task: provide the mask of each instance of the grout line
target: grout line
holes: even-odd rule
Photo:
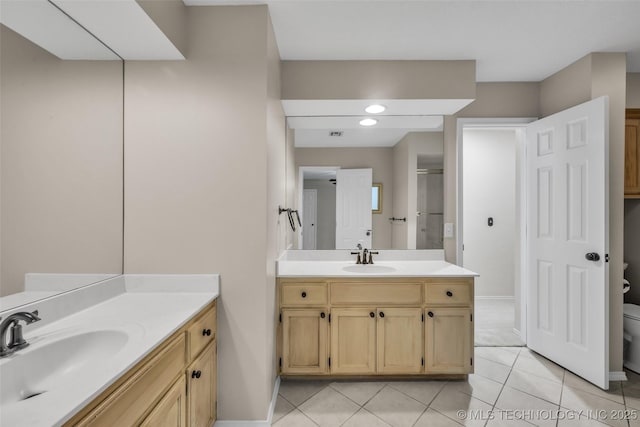
[[[398,389],[391,384],[393,383],[389,383],[388,386],[394,390],[415,401],[419,403],[424,406],[425,404],[424,402],[420,401],[404,392]],[[448,382],[448,381],[444,383],[444,384],[440,390],[436,395],[440,393],[440,392]],[[427,408],[431,402],[428,404],[426,404]],[[418,382],[420,381],[415,381]]]

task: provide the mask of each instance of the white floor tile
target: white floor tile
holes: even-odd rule
[[[491,412],[492,406],[465,393],[462,393],[455,390],[443,389],[429,407],[466,426],[484,426]]]
[[[348,419],[359,410],[360,406],[330,387],[326,387],[298,407],[299,410],[321,427],[336,427],[340,426]]]
[[[520,353],[513,367],[514,370],[527,372],[538,376],[562,383],[564,375],[564,368],[554,363],[543,357],[532,352],[528,352],[524,348]]]
[[[343,425],[345,427],[392,427],[374,415],[364,409],[360,409],[359,411],[346,421]]]
[[[361,406],[367,402],[387,384],[383,382],[356,382],[352,381],[348,382],[333,382],[330,386]]]
[[[391,382],[387,385],[397,390],[428,406],[439,392],[447,383],[444,381],[404,381],[400,382]]]
[[[556,420],[552,415],[559,409],[558,405],[522,392],[505,385],[495,406],[501,410],[514,411],[515,417],[527,421],[536,425],[545,426],[556,426]],[[521,416],[517,416],[520,412]]]
[[[450,381],[444,388],[468,394],[491,405],[494,405],[502,389],[503,385],[489,379],[476,374],[470,374],[467,381]]]
[[[519,353],[520,348],[516,347],[475,347],[475,356],[495,362],[500,363],[507,366],[512,367]]]
[[[502,384],[505,382],[510,372],[511,368],[508,366],[479,357],[474,358],[474,370],[475,374],[479,375]]]
[[[587,392],[591,394],[623,404],[624,400],[622,396],[622,387],[620,382],[611,381],[609,390],[605,391],[572,373],[568,371],[565,374],[564,385],[576,389]]]
[[[415,423],[427,407],[393,388],[387,386],[380,391],[377,395],[366,404],[364,408],[394,427],[410,427]]]
[[[272,419],[272,423],[276,422],[296,408],[289,402],[280,395],[278,395],[276,402]]]
[[[559,404],[562,390],[562,384],[553,380],[541,377],[522,371],[513,370],[510,375],[505,385],[548,401],[555,404]]]
[[[566,386],[564,386],[562,396],[561,407],[593,414],[590,418],[595,418],[604,423],[614,426],[628,426],[626,420],[616,420],[609,416],[611,413],[625,410],[625,406],[607,399],[602,398],[595,395]],[[602,410],[604,414],[607,414],[607,419],[601,419],[598,415]]]
[[[275,427],[317,427],[317,425],[300,411],[298,409],[294,409],[294,410],[272,425]]]
[[[415,427],[458,427],[462,425],[442,414],[430,408],[422,414],[414,426]]]
[[[282,381],[278,393],[295,406],[298,406],[305,401],[320,391],[328,386],[328,382],[324,381],[309,381],[288,380]]]

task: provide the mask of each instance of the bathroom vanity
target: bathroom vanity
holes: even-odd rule
[[[30,345],[0,360],[0,425],[19,427],[70,426],[211,426],[216,419],[217,385],[217,300],[219,293],[219,279],[217,275],[125,275],[19,308],[23,311],[37,309],[41,320],[25,327],[25,337]]]
[[[473,322],[474,273],[438,259],[385,260],[383,252],[388,252],[392,259],[394,251],[381,251],[381,258],[372,265],[355,265],[353,261],[334,259],[314,260],[305,255],[306,259],[291,259],[291,254],[278,264],[277,300],[279,305],[278,330],[278,356],[280,375],[287,377],[419,376],[461,378],[473,371],[474,326]]]

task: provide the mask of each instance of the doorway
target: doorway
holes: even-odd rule
[[[459,124],[458,142],[459,164],[459,195],[458,264],[481,275],[476,279],[475,296],[475,346],[524,346],[526,342],[526,318],[524,296],[521,291],[524,271],[525,219],[525,188],[524,177],[525,125],[531,121],[527,119],[511,121],[476,120],[468,119]]]

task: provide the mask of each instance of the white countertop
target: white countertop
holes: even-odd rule
[[[278,277],[347,277],[351,278],[364,277],[475,277],[479,274],[453,264],[442,261],[377,261],[372,265],[360,265],[357,272],[345,270],[345,266],[348,270],[357,265],[352,261],[279,261],[277,273]]]
[[[47,427],[61,425],[96,397],[212,301],[219,296],[219,277],[215,275],[134,275],[125,277],[122,292],[82,310],[31,330],[25,327],[25,337],[30,346],[0,360],[0,366],[61,338],[88,331],[111,330],[121,331],[127,334],[127,341],[120,351],[104,363],[92,365],[90,371],[83,375],[76,375],[42,394],[27,400],[9,403],[0,407],[0,425],[16,427]],[[109,281],[104,281],[100,286],[109,286]],[[41,311],[40,316],[44,320],[47,314]],[[60,296],[69,296],[72,292]],[[38,302],[33,306],[38,309]],[[62,305],[70,303],[62,301]]]

